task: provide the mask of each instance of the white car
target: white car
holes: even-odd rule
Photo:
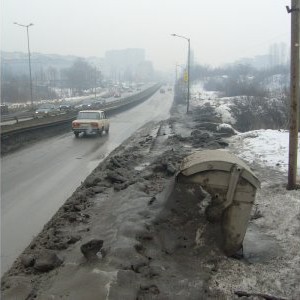
[[[109,121],[104,111],[100,110],[86,110],[82,111],[79,111],[79,112],[76,119],[72,123],[72,129],[75,136],[75,137],[79,137],[79,134],[82,133],[87,134],[96,133],[101,135],[104,131],[107,133],[109,132]]]

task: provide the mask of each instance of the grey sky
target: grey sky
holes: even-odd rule
[[[152,60],[156,69],[163,70],[169,70],[174,68],[175,63],[185,63],[187,51],[187,42],[182,39],[171,37],[170,33],[175,33],[189,37],[196,60],[200,63],[206,63],[216,65],[232,61],[241,57],[267,53],[269,44],[277,42],[284,42],[288,44],[290,39],[290,15],[286,12],[285,5],[290,5],[290,1],[282,0],[109,0],[2,0],[1,15],[1,50],[27,52],[26,35],[25,29],[12,24],[17,21],[22,24],[35,23],[30,29],[31,48],[33,52],[63,54],[69,54],[81,56],[104,56],[105,51],[112,49],[135,48],[145,48],[147,59]]]

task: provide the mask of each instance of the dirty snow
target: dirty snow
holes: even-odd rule
[[[230,140],[232,147],[243,149],[239,156],[250,163],[256,161],[269,167],[275,168],[283,172],[287,172],[288,168],[289,140],[289,132],[286,130],[268,130],[261,129],[238,134]],[[231,112],[231,107],[233,104],[233,99],[239,99],[243,101],[245,97],[241,96],[237,97],[219,97],[218,92],[213,92],[204,90],[202,81],[193,84],[191,89],[192,99],[191,103],[195,107],[200,107],[208,103],[215,109],[224,124],[220,124],[221,127],[233,125],[237,122]],[[284,80],[283,76],[273,76],[271,82],[276,84],[277,87],[282,85],[278,84]],[[300,165],[299,136],[298,139],[298,174],[300,174]],[[268,101],[274,101],[277,100],[273,98]]]
[[[225,97],[221,98],[219,97],[219,93],[214,91],[208,91],[204,90],[203,86],[204,85],[200,82],[193,85],[192,84],[191,93],[191,105],[195,107],[199,107],[204,106],[208,103],[215,108],[216,113],[220,116],[223,122],[226,123],[234,124],[237,122],[236,121],[233,115],[232,115],[230,106],[233,104],[233,97]]]
[[[252,168],[261,181],[263,187],[257,192],[254,210],[259,216],[250,222],[244,242],[244,252],[249,260],[249,264],[244,264],[237,260],[225,259],[219,263],[217,272],[210,282],[210,289],[220,290],[227,295],[226,299],[231,299],[233,292],[238,290],[253,293],[262,293],[279,297],[284,295],[288,299],[299,299],[300,295],[300,258],[299,254],[300,240],[299,232],[300,204],[300,190],[286,191],[288,166],[289,144],[289,132],[284,130],[261,129],[238,134],[228,139],[229,145],[227,149],[246,161]],[[232,98],[218,98],[218,92],[205,92],[200,82],[199,83],[193,86],[192,106],[197,107],[205,106],[209,103],[221,117],[222,122],[231,124],[234,128],[235,121],[231,119],[231,112]],[[269,87],[275,89],[283,79],[275,76]],[[298,153],[297,174],[300,175],[300,144],[298,135]],[[244,97],[234,97],[243,102]],[[269,101],[277,101],[277,99],[270,99]]]
[[[289,139],[289,132],[285,130],[271,130],[269,129],[265,130],[261,129],[239,134],[231,138],[230,142],[234,145],[231,146],[238,148],[243,149],[240,155],[243,159],[251,163],[257,162],[259,163],[286,173],[288,169]],[[300,160],[298,158],[297,170],[298,168],[298,174],[300,174]],[[298,157],[300,158],[300,151],[299,152],[300,144],[298,135]]]

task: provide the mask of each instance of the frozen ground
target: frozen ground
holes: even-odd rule
[[[173,110],[171,119],[159,124],[147,124],[100,164],[58,212],[39,235],[22,254],[2,280],[2,295],[3,299],[150,299],[238,299],[238,290],[250,296],[243,299],[300,299],[300,225],[300,191],[286,191],[287,143],[287,133],[283,131],[260,130],[231,136],[226,139],[220,137],[219,127],[228,129],[228,125],[210,126],[210,130],[204,130],[196,111],[194,115],[185,115],[185,107],[177,106]],[[226,147],[226,142],[230,143],[226,149],[246,160],[263,184],[258,192],[244,243],[244,259],[227,258],[219,248],[217,228],[207,222],[199,206],[207,197],[197,187],[186,191],[174,184],[174,175],[184,157],[196,150],[207,149],[217,149]],[[192,106],[197,105],[198,99],[205,114],[205,102],[216,108],[231,101],[219,99],[217,94],[195,91]],[[222,124],[234,117],[229,109],[216,111]],[[84,258],[80,250],[83,246],[91,252]]]

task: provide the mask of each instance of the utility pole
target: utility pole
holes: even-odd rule
[[[297,161],[298,141],[299,119],[299,68],[300,34],[299,27],[300,25],[299,20],[300,0],[291,0],[291,9],[287,5],[286,8],[288,13],[291,13],[291,51],[290,74],[290,120],[289,143],[289,159],[288,180],[287,189],[292,190],[297,188]]]

